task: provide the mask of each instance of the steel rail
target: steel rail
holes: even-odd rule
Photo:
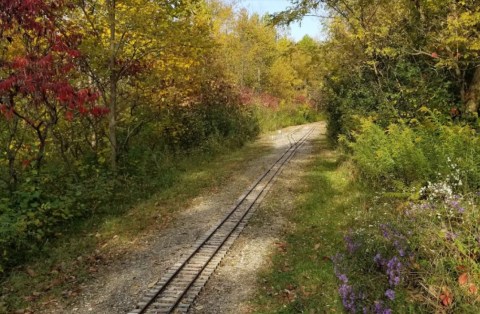
[[[250,212],[252,208],[256,205],[257,200],[262,196],[266,189],[269,185],[276,177],[279,173],[283,166],[289,161],[291,156],[293,156],[297,149],[293,149],[290,154],[280,165],[271,178],[267,182],[261,192],[257,195],[253,201],[242,215],[235,225],[230,231],[224,238],[222,242],[215,250],[208,260],[206,261],[204,265],[197,273],[195,277],[191,280],[189,284],[177,298],[175,304],[168,310],[168,314],[175,309],[179,304],[185,295],[191,288],[194,283],[200,276],[210,262],[215,256],[225,243],[230,237],[237,229],[240,224]],[[314,130],[310,130],[305,136],[306,138]],[[301,146],[302,142],[297,148]]]
[[[303,145],[309,135],[313,132],[313,128],[292,145],[273,163],[271,167],[250,186],[245,193],[240,196],[235,204],[230,211],[218,224],[214,226],[206,236],[191,252],[168,278],[153,296],[146,302],[141,302],[142,306],[139,306],[130,313],[137,313],[141,314],[146,312],[150,307],[165,290],[169,285],[201,249],[232,216],[240,207],[248,197],[273,170],[277,165],[278,168],[259,193],[236,224],[224,238],[207,261],[197,273],[195,277],[190,281],[188,285],[176,299],[175,304],[166,312],[169,313],[177,307],[181,302],[185,295],[200,276],[212,259],[216,256],[218,252],[228,240],[251,210],[257,203],[257,201],[267,188],[271,182],[278,174],[283,167],[293,156],[299,147]],[[295,133],[300,130],[300,127],[290,134]],[[287,154],[288,155],[283,162],[281,162]]]

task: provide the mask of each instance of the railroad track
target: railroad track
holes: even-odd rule
[[[159,313],[186,313],[190,306],[233,243],[245,226],[255,210],[261,202],[287,162],[293,157],[299,148],[303,145],[314,128],[310,128],[300,139],[294,141],[293,135],[297,130],[288,135],[290,146],[263,175],[258,178],[237,201],[236,203],[224,218],[197,241],[190,253],[185,255],[180,261],[173,265],[161,279],[145,294],[141,302],[128,314]]]

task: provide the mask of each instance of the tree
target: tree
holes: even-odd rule
[[[344,60],[350,64],[350,68],[370,68],[373,72],[378,90],[382,91],[391,80],[391,70],[407,63],[413,67],[434,73],[439,73],[445,81],[450,83],[453,96],[457,98],[464,111],[476,115],[478,111],[480,84],[479,56],[480,38],[477,30],[480,24],[480,9],[474,0],[462,1],[447,0],[437,1],[418,0],[414,1],[406,0],[385,1],[381,0],[295,0],[291,9],[273,16],[274,21],[288,23],[323,6],[328,10],[330,17],[327,22],[329,26],[330,38],[327,44],[334,46],[336,57]],[[444,102],[442,110],[448,112],[453,103]]]
[[[195,0],[189,1],[176,0],[163,2],[144,0],[107,0],[101,1],[79,0],[77,9],[72,19],[85,30],[85,39],[80,47],[84,57],[81,61],[83,70],[100,91],[104,105],[109,107],[109,117],[108,136],[110,144],[110,168],[115,171],[120,153],[125,150],[131,136],[139,132],[140,128],[156,118],[139,115],[139,100],[144,100],[142,105],[155,107],[160,99],[165,99],[165,92],[184,81],[181,74],[186,71],[191,73],[193,68],[202,62],[201,57],[204,50],[208,48],[208,25],[202,18],[203,2]],[[180,89],[175,90],[180,93]]]
[[[78,48],[81,37],[64,17],[65,10],[68,9],[64,2],[39,0],[13,1],[1,0],[0,5],[0,48],[2,52],[0,64],[0,111],[8,133],[4,148],[6,152],[9,168],[9,185],[12,191],[17,183],[17,168],[33,163],[38,174],[44,160],[47,143],[53,129],[63,119],[70,121],[77,115],[90,115],[97,116],[105,113],[104,108],[94,105],[99,93],[89,87],[81,88],[74,84],[76,61],[80,56]],[[19,164],[18,157],[21,153],[24,159]]]

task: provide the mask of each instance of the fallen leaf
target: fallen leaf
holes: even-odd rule
[[[468,281],[468,274],[466,273],[462,273],[458,278],[458,282],[460,286],[466,285]]]
[[[312,293],[308,292],[304,286],[302,286],[300,287],[300,291],[301,291],[303,296],[308,298]]]
[[[63,282],[63,280],[59,278],[57,278],[52,281],[51,281],[49,285],[44,288],[44,291],[47,291],[53,288],[62,284]]]
[[[470,282],[469,287],[468,289],[471,294],[476,295],[477,295],[478,291],[478,290],[477,286],[473,283],[471,283]]]
[[[441,290],[443,290],[443,292],[440,296],[440,300],[443,306],[450,306],[453,302],[453,296],[451,292],[446,288],[445,288]]]
[[[296,296],[295,292],[287,289],[284,289],[283,294],[284,299],[289,303],[293,302],[296,298]]]
[[[95,273],[99,270],[98,269],[94,267],[90,267],[88,271],[90,272],[88,273]]]
[[[315,243],[314,249],[317,250],[320,248],[320,244],[318,242],[316,245]]]
[[[285,252],[287,251],[286,246],[287,248],[287,243],[285,242],[276,242],[275,245],[277,246],[280,251]]]

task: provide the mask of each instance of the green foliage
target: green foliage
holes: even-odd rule
[[[277,130],[287,126],[298,125],[317,121],[322,118],[319,112],[309,105],[290,105],[280,104],[278,108],[268,108],[258,103],[254,108],[255,115],[259,122],[260,129],[264,132]]]
[[[352,150],[354,159],[362,177],[371,184],[378,186],[384,186],[389,189],[398,190],[406,189],[410,186],[416,186],[421,185],[428,181],[435,181],[440,178],[451,177],[462,185],[457,188],[464,190],[473,190],[480,187],[480,163],[476,157],[480,151],[478,137],[472,127],[459,125],[444,125],[428,117],[426,123],[413,125],[401,124],[392,124],[385,130],[371,121],[364,119],[360,131],[355,136],[355,141],[348,145]]]
[[[54,155],[55,151],[47,151],[53,155],[40,174],[33,170],[22,172],[18,186],[10,195],[7,189],[0,197],[0,253],[0,269],[3,270],[27,260],[37,252],[49,241],[58,235],[75,220],[84,219],[99,210],[110,210],[108,204],[121,193],[121,187],[140,183],[149,176],[158,176],[163,186],[170,186],[175,179],[175,171],[168,168],[171,164],[166,161],[180,156],[213,154],[228,147],[235,149],[257,136],[259,129],[258,123],[253,111],[240,103],[239,95],[227,84],[211,81],[203,86],[198,99],[185,106],[175,104],[150,113],[160,118],[149,123],[148,127],[141,128],[135,136],[129,139],[128,151],[122,155],[119,172],[120,176],[114,181],[105,165],[102,151],[96,154],[86,154],[74,162],[68,163]],[[121,132],[119,139],[125,140],[129,135]]]
[[[367,187],[372,187],[379,192],[372,200],[374,204],[355,203],[346,215],[354,218],[349,232],[345,232],[346,248],[334,259],[340,295],[346,312],[398,313],[441,312],[478,313],[478,197],[473,195],[480,187],[479,139],[477,122],[480,102],[479,34],[477,30],[480,23],[479,5],[474,1],[444,0],[440,1],[378,0],[367,1],[347,0],[342,1],[294,0],[291,8],[274,16],[275,20],[288,23],[323,5],[331,18],[327,21],[328,39],[320,46],[320,67],[322,98],[327,114],[329,138],[334,141],[340,140],[352,154],[358,177]]]

